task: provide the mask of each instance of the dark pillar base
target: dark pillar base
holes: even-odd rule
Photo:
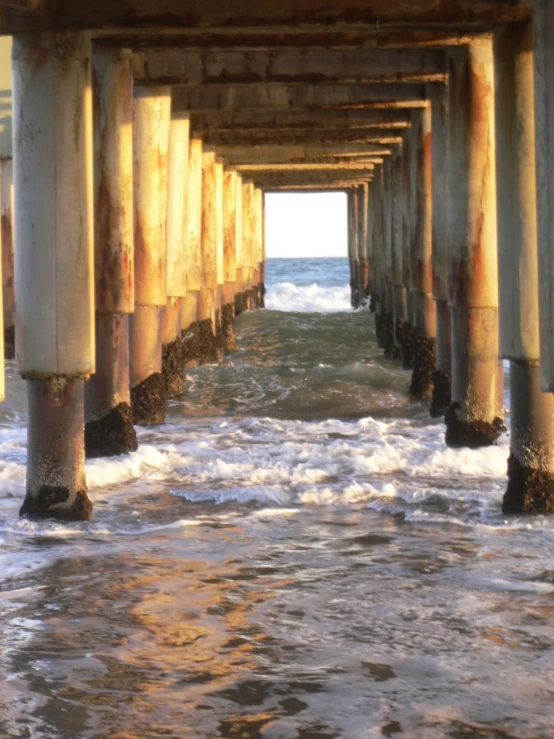
[[[445,413],[446,428],[445,441],[447,446],[454,448],[464,447],[475,448],[490,446],[506,430],[503,421],[498,417],[491,423],[483,421],[460,421],[457,417],[456,413],[460,408],[460,403],[452,403]]]
[[[34,498],[27,495],[19,511],[20,516],[26,515],[30,518],[42,519],[47,518],[68,521],[75,521],[90,520],[92,512],[92,504],[87,495],[87,491],[76,491],[74,503],[69,507],[54,507],[67,501],[70,495],[68,488],[50,486],[42,486]]]
[[[15,326],[10,326],[4,329],[4,353],[5,359],[15,359]]]
[[[136,434],[132,421],[132,414],[131,407],[126,403],[121,403],[101,418],[92,420],[85,424],[85,454],[87,458],[107,457],[123,454],[137,450],[138,446]]]
[[[229,303],[222,306],[222,310],[221,314],[222,318],[222,323],[223,345],[225,349],[232,350],[236,348],[236,340],[234,324],[234,319],[235,315],[234,304]]]
[[[162,373],[154,373],[137,385],[131,389],[131,404],[134,424],[144,426],[151,426],[161,424],[165,422],[166,414],[166,402],[167,398],[166,394],[165,383]]]
[[[356,279],[350,279],[351,297],[351,305],[354,310],[360,307],[360,294],[358,285]]]
[[[517,458],[512,453],[508,460],[508,486],[503,499],[502,512],[508,514],[530,513],[535,514],[554,513],[554,473],[522,466]]]
[[[258,307],[261,309],[265,308],[265,295],[266,291],[265,282],[264,284],[263,282],[259,284],[258,289]]]
[[[372,314],[376,312],[377,298],[375,294],[371,293],[369,297],[370,297],[369,302],[369,310]]]
[[[403,361],[404,333],[405,323],[404,319],[396,318],[394,328],[395,350],[395,358]]]
[[[403,338],[402,349],[402,356],[403,368],[406,370],[413,370],[413,363],[415,347],[415,336],[413,327],[405,321],[403,321],[403,329],[402,334]]]
[[[179,338],[173,342],[162,346],[162,374],[165,384],[166,394],[168,398],[174,398],[182,395],[184,378],[183,371],[183,360],[182,343]]]
[[[247,309],[246,304],[246,300],[244,291],[239,293],[236,293],[235,298],[235,317]]]
[[[199,330],[199,322],[195,320],[182,335],[181,342],[181,348],[183,367],[197,367],[200,363]]]
[[[199,362],[201,363],[218,362],[218,350],[216,337],[213,331],[211,319],[205,319],[198,322],[198,350]]]
[[[430,416],[434,418],[444,416],[448,408],[451,404],[451,374],[437,369],[433,374],[433,390],[430,409]]]
[[[412,399],[420,399],[431,398],[433,390],[433,376],[436,364],[435,351],[435,339],[430,338],[423,336],[416,328],[413,333],[414,339],[413,369],[409,392]]]

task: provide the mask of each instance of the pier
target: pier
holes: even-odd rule
[[[0,0],[1,56],[12,55],[12,83],[3,76],[0,152],[3,348],[28,384],[28,487],[21,514],[83,520],[92,515],[85,474],[85,457],[117,455],[137,449],[135,426],[164,424],[168,399],[181,394],[185,367],[221,360],[225,349],[235,346],[234,316],[264,306],[264,193],[282,191],[346,191],[348,195],[348,251],[353,308],[373,313],[380,347],[411,373],[410,397],[428,403],[432,416],[445,418],[444,440],[452,448],[492,445],[504,430],[504,361],[509,361],[512,403],[510,455],[503,508],[506,513],[554,513],[554,125],[554,4],[549,0],[364,0],[293,0],[234,3],[135,0],[119,3]]]

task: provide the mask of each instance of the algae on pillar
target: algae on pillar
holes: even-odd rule
[[[85,449],[87,457],[110,456],[136,450],[137,444],[130,403],[129,342],[129,315],[134,309],[133,173],[132,127],[133,87],[130,51],[98,48],[93,55],[94,100],[93,105],[94,133],[94,229],[96,328],[96,372],[85,384]]]
[[[135,311],[131,320],[131,359],[130,364],[132,405],[134,422],[140,425],[154,425],[164,422],[166,411],[166,390],[162,370],[162,317],[167,298],[166,285],[166,231],[169,135],[171,103],[170,87],[134,88],[134,197],[135,275]]]
[[[87,495],[84,446],[84,381],[95,369],[94,332],[93,211],[91,45],[89,34],[70,32],[19,34],[14,40],[13,62],[15,253],[15,277],[17,300],[17,356],[19,372],[27,380],[29,413],[28,435],[27,490],[20,514],[65,519],[88,519],[93,508]]]
[[[533,70],[532,29],[530,22],[497,28],[495,35],[497,180],[498,186],[498,228],[501,356],[510,360],[511,416],[510,421],[510,456],[508,462],[508,483],[502,510],[507,513],[535,513],[554,512],[554,395],[540,391],[539,282],[537,243],[537,203],[535,151],[534,77]]]
[[[452,403],[446,414],[446,443],[450,446],[484,446],[493,443],[503,431],[503,383],[502,364],[499,359],[496,186],[495,151],[494,77],[492,43],[490,37],[474,39],[468,46],[449,50],[449,111],[450,155],[449,178],[449,277],[452,314]]]

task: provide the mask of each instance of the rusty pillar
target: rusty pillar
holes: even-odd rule
[[[171,102],[171,93],[168,87],[135,88],[134,95],[134,229],[135,251],[135,311],[131,319],[130,344],[130,377],[132,405],[134,422],[140,425],[154,425],[164,422],[166,410],[166,390],[162,370],[162,319],[167,297],[166,288],[166,240],[168,156]]]
[[[369,183],[364,183],[358,187],[358,229],[357,250],[358,272],[358,286],[361,305],[366,306],[368,291],[368,254],[367,250],[368,242],[368,209]]]
[[[167,298],[162,321],[162,372],[168,397],[178,397],[183,391],[184,368],[183,347],[181,339],[181,304],[186,294],[185,251],[185,206],[189,159],[190,121],[188,112],[176,112],[172,111],[169,132],[167,211],[166,237],[167,241],[166,268],[166,284]]]
[[[203,151],[202,158],[201,236],[200,244],[201,254],[201,288],[198,295],[199,340],[202,361],[214,362],[219,360],[216,332],[216,318],[218,285],[217,262],[216,169],[216,157],[214,151]]]
[[[92,126],[91,47],[89,34],[70,32],[16,35],[13,47],[15,282],[18,303],[16,316],[18,343],[16,347],[19,370],[27,381],[29,414],[28,427],[27,492],[20,514],[65,519],[88,519],[92,509],[87,493],[84,463],[84,380],[95,370],[94,327],[94,304]]]
[[[410,129],[404,137],[403,144],[402,191],[402,284],[405,297],[405,319],[399,321],[397,328],[398,337],[402,342],[402,360],[404,369],[411,370],[413,365],[413,294],[411,290],[411,282],[412,248],[414,224],[414,186],[413,181],[414,165],[414,144],[412,132]]]
[[[129,315],[134,309],[133,168],[132,136],[133,87],[131,67],[132,53],[127,50],[97,49],[93,57],[94,220],[95,299],[96,305],[96,371],[85,384],[85,452],[88,457],[113,456],[138,449],[136,434],[133,426],[130,398],[129,351]]]
[[[503,385],[502,364],[499,360],[495,141],[494,78],[492,40],[487,37],[472,41],[467,47],[449,50],[449,111],[450,155],[449,178],[449,253],[450,301],[452,309],[452,403],[446,414],[446,443],[450,446],[484,446],[492,443],[503,430]]]
[[[432,184],[431,135],[431,106],[412,110],[412,130],[415,153],[414,184],[413,196],[415,213],[411,257],[411,290],[413,298],[413,369],[410,387],[410,396],[415,399],[430,398],[432,394],[435,363],[436,312],[432,289]]]
[[[500,352],[503,358],[510,360],[511,407],[510,456],[508,463],[508,484],[502,508],[507,513],[541,513],[554,511],[554,395],[540,392],[539,285],[537,241],[537,202],[535,156],[534,80],[533,67],[532,28],[530,23],[501,27],[496,30],[494,43],[496,79],[496,127],[498,202],[499,284],[501,314]]]
[[[235,349],[235,332],[234,328],[235,310],[235,301],[237,277],[237,171],[232,169],[225,169],[223,183],[223,238],[224,280],[222,290],[222,323],[224,347],[228,349]]]
[[[432,153],[432,247],[433,295],[436,306],[436,368],[433,377],[433,391],[430,409],[430,416],[435,417],[443,416],[451,403],[451,313],[448,301],[448,246],[449,240],[448,217],[448,173],[449,169],[448,134],[448,87],[443,84],[432,84],[427,87],[431,105]]]
[[[403,285],[402,271],[403,247],[403,152],[402,144],[394,147],[391,159],[392,180],[391,189],[392,226],[391,235],[392,240],[391,247],[391,277],[393,293],[393,339],[394,345],[393,354],[394,358],[401,358],[403,345],[403,331],[406,319],[406,291]]]
[[[359,285],[357,261],[357,237],[356,218],[358,194],[355,187],[347,191],[347,224],[348,252],[350,276],[351,306],[355,309],[359,308],[360,302]]]
[[[202,139],[192,136],[189,141],[188,170],[186,181],[183,268],[185,279],[185,296],[181,298],[181,337],[182,341],[181,354],[184,367],[197,366],[203,359],[200,348],[200,324],[198,316],[198,300],[199,292],[202,286],[201,251],[202,186],[202,158],[203,150]]]
[[[533,4],[533,38],[536,136],[537,203],[538,223],[539,277],[541,376],[541,387],[543,391],[554,392],[554,343],[552,339],[554,332],[554,310],[552,304],[552,286],[554,282],[554,104],[552,93],[552,81],[554,77],[554,5],[548,0],[535,0]]]
[[[6,359],[13,359],[15,355],[15,306],[13,228],[13,160],[8,157],[0,159],[0,203],[2,258],[3,302],[4,348]]]

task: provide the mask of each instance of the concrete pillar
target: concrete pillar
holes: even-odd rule
[[[358,273],[358,285],[361,303],[365,308],[368,295],[368,255],[367,251],[368,237],[368,211],[369,183],[365,183],[358,187],[358,228],[357,251]]]
[[[168,155],[171,108],[171,92],[168,86],[134,89],[134,229],[135,251],[135,311],[131,319],[130,346],[130,373],[131,395],[134,423],[141,425],[153,425],[165,422],[166,392],[162,369],[162,319],[167,296],[166,237],[168,167]]]
[[[242,270],[244,289],[244,310],[250,310],[253,306],[253,286],[252,282],[253,272],[253,250],[254,228],[253,200],[254,196],[254,188],[252,183],[246,180],[243,182],[242,195],[242,211],[243,215],[242,222],[243,237],[242,242],[242,256],[243,266]]]
[[[446,414],[446,443],[451,446],[483,446],[492,443],[503,431],[503,385],[502,366],[499,360],[498,325],[497,232],[496,197],[494,83],[492,39],[479,37],[467,46],[450,50],[448,57],[449,79],[450,162],[449,170],[450,298],[452,313],[452,403]]]
[[[394,337],[395,331],[394,308],[394,288],[392,280],[392,254],[393,196],[393,189],[392,162],[390,156],[384,159],[382,170],[382,206],[383,240],[382,244],[383,254],[382,268],[383,272],[383,300],[384,310],[381,315],[384,346],[384,354],[388,357],[395,358],[395,346]]]
[[[534,0],[533,7],[534,81],[535,91],[537,206],[538,212],[539,288],[540,314],[541,382],[542,391],[554,392],[554,310],[552,304],[552,287],[554,281],[554,94],[552,83],[554,76],[554,5],[548,0]]]
[[[378,347],[385,349],[387,342],[387,333],[386,316],[387,312],[386,295],[386,261],[385,244],[384,199],[384,164],[375,168],[373,182],[375,202],[374,225],[374,237],[375,283],[375,328]]]
[[[183,346],[181,339],[181,304],[186,294],[185,251],[185,206],[188,175],[190,128],[190,118],[187,112],[172,112],[169,135],[167,214],[166,236],[167,240],[166,277],[167,300],[162,323],[162,372],[168,397],[177,397],[182,393],[184,376]]]
[[[214,151],[204,151],[202,155],[202,183],[201,236],[200,246],[201,252],[201,287],[198,298],[199,337],[202,360],[210,362],[218,361],[219,356],[216,333],[216,305],[218,289],[217,254],[217,214],[216,191],[216,157]]]
[[[235,305],[235,317],[239,315],[245,308],[244,291],[244,256],[243,219],[244,215],[243,206],[243,180],[240,174],[237,174],[236,183],[236,268]]]
[[[13,55],[15,269],[18,368],[28,383],[28,452],[26,496],[20,514],[67,519],[88,519],[92,508],[87,495],[84,462],[84,381],[95,369],[94,319],[91,43],[88,34],[71,32],[20,34],[14,38]]]
[[[391,216],[392,220],[391,233],[391,278],[393,293],[393,355],[396,359],[402,357],[404,327],[406,320],[407,305],[406,300],[407,292],[403,285],[402,264],[403,254],[403,148],[400,144],[399,146],[394,147],[391,159],[391,205],[392,211]]]
[[[234,328],[235,310],[235,298],[237,282],[237,171],[232,169],[226,169],[224,173],[223,186],[223,212],[224,264],[224,280],[222,292],[222,322],[224,345],[227,349],[235,349],[235,332]]]
[[[404,369],[411,370],[413,365],[413,294],[411,288],[412,247],[414,226],[414,192],[413,175],[415,166],[414,157],[415,150],[411,128],[404,136],[403,145],[402,199],[402,284],[405,292],[406,316],[404,320],[399,320],[396,330],[398,341],[402,343],[402,360]]]
[[[132,125],[133,87],[130,50],[100,49],[93,55],[94,222],[96,371],[85,384],[85,451],[87,457],[113,456],[138,449],[133,422],[130,401],[129,348],[129,315],[134,309],[133,173]]]
[[[428,93],[431,105],[432,155],[432,247],[433,295],[436,306],[436,368],[433,377],[433,391],[430,409],[430,416],[435,417],[443,416],[451,403],[451,313],[448,301],[448,255],[449,251],[448,204],[449,141],[448,100],[448,88],[442,82],[428,85]]]
[[[11,157],[2,157],[0,161],[0,204],[2,256],[3,308],[5,357],[12,360],[15,356],[15,305],[14,272],[13,223],[13,161]]]
[[[264,302],[265,286],[264,282],[265,262],[265,231],[264,220],[265,216],[264,209],[264,196],[263,191],[259,188],[254,188],[254,195],[253,203],[254,211],[254,231],[253,254],[254,272],[255,276],[254,283],[255,307],[260,308],[264,308]]]
[[[201,139],[194,137],[189,141],[188,173],[186,185],[185,224],[183,265],[185,278],[185,295],[181,300],[181,316],[182,358],[184,367],[197,366],[203,359],[200,344],[200,324],[198,316],[198,300],[199,292],[202,286],[201,251],[202,189],[202,160],[203,148]]]
[[[537,201],[535,155],[534,76],[531,22],[497,28],[494,43],[496,79],[496,128],[498,204],[499,288],[501,312],[500,329],[500,351],[503,358],[510,360],[511,402],[510,453],[508,464],[508,484],[503,503],[503,512],[554,512],[554,395],[540,392],[539,287],[537,236]]]
[[[360,307],[360,299],[357,256],[357,240],[358,236],[356,220],[358,193],[356,188],[351,188],[347,193],[347,225],[348,251],[350,275],[351,305],[354,310]]]
[[[375,291],[376,287],[375,276],[375,235],[376,231],[375,226],[375,187],[373,179],[369,186],[368,209],[368,245],[367,249],[368,257],[368,266],[369,302],[369,311],[375,312]]]
[[[413,297],[413,370],[410,388],[410,396],[415,399],[431,398],[433,386],[433,375],[435,371],[435,354],[436,312],[432,289],[432,209],[431,106],[412,110],[412,133],[415,152],[414,189],[413,194],[415,213],[411,258],[411,290]]]

